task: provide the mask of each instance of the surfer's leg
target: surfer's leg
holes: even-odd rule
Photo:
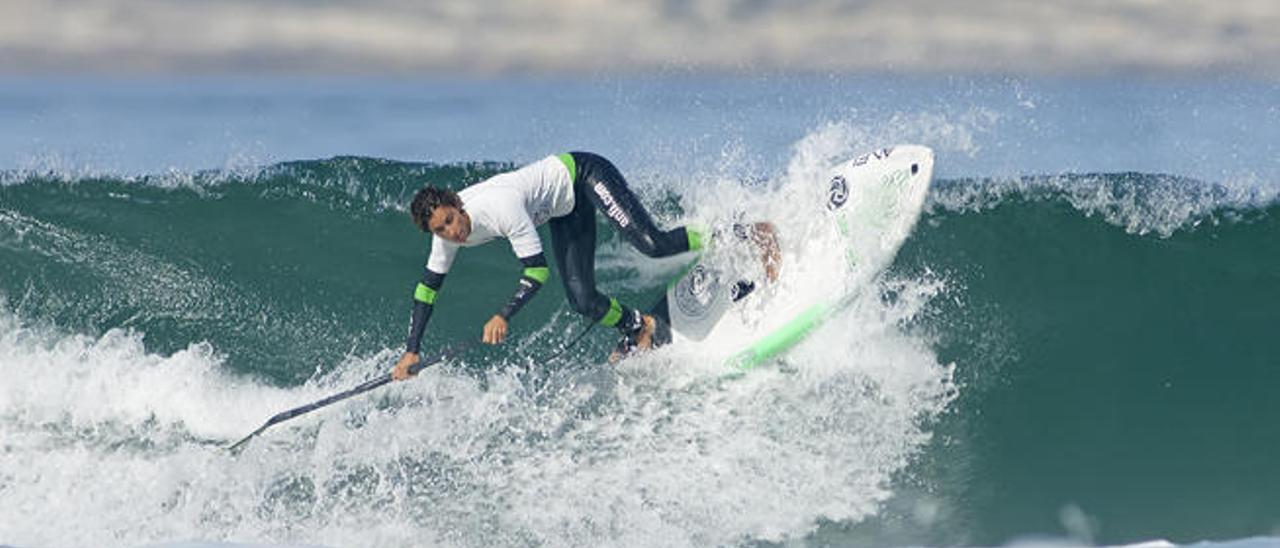
[[[660,258],[701,248],[701,235],[685,226],[665,231],[659,229],[639,200],[629,188],[624,178],[613,164],[603,157],[591,153],[573,152],[578,175],[574,190],[576,201],[585,197],[605,215],[626,241],[646,256]]]
[[[552,219],[549,223],[554,258],[561,276],[569,303],[575,311],[601,324],[618,328],[625,333],[637,331],[642,327],[642,321],[638,312],[603,294],[596,287],[594,276],[594,263],[596,231],[594,207],[584,200],[578,202],[568,215]]]

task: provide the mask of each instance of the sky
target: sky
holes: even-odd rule
[[[529,0],[0,0],[0,74],[84,72],[121,73],[477,74],[624,71],[753,71],[1050,74],[1233,74],[1280,80],[1280,2],[1273,0]]]

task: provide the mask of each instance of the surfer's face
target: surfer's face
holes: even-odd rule
[[[464,243],[471,231],[471,225],[469,215],[462,209],[447,205],[440,205],[433,209],[428,222],[428,227],[431,233],[446,240],[457,243]]]

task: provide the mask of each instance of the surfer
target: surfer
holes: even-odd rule
[[[511,172],[503,173],[457,192],[428,185],[416,193],[409,211],[418,228],[433,235],[428,261],[414,293],[411,326],[404,354],[391,372],[396,381],[409,377],[408,368],[419,361],[420,342],[438,293],[459,247],[473,247],[498,238],[506,238],[524,268],[513,297],[482,327],[482,343],[502,343],[508,332],[510,318],[529,302],[551,275],[536,227],[548,223],[555,259],[571,308],[599,324],[616,328],[623,334],[616,353],[625,354],[637,348],[649,348],[660,323],[650,314],[644,314],[598,291],[594,277],[597,209],[628,243],[648,257],[659,258],[702,248],[702,234],[686,226],[660,231],[612,162],[598,155],[579,151],[547,157]]]

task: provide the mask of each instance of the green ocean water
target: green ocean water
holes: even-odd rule
[[[1274,389],[1280,381],[1280,350],[1276,338],[1280,315],[1280,208],[1218,209],[1167,234],[1128,232],[1106,221],[1104,213],[1085,215],[1060,195],[1030,193],[979,212],[937,212],[920,225],[892,268],[901,276],[938,271],[952,283],[951,299],[936,299],[920,325],[933,336],[941,360],[957,362],[963,387],[941,437],[921,467],[927,485],[956,512],[938,525],[950,533],[970,531],[969,542],[991,544],[1058,528],[1082,515],[1072,534],[1083,540],[1113,543],[1159,538],[1182,540],[1248,537],[1280,526],[1280,479],[1274,457],[1280,453],[1280,432],[1274,427],[1280,408]],[[1132,174],[1079,177],[1141,192],[1169,184],[1192,185],[1192,181]],[[954,536],[927,534],[921,539],[942,544]]]
[[[1275,388],[1280,380],[1280,205],[1210,184],[1156,174],[1120,173],[1002,179],[939,180],[919,225],[885,275],[886,281],[933,282],[940,289],[899,327],[955,371],[956,397],[942,414],[925,422],[932,437],[893,480],[894,492],[864,519],[822,521],[803,536],[816,544],[997,544],[1026,535],[1057,535],[1110,543],[1162,537],[1178,540],[1248,537],[1280,529],[1279,416]],[[424,183],[464,185],[505,169],[507,164],[431,165],[346,157],[279,164],[259,171],[123,178],[9,173],[0,186],[0,298],[22,324],[95,337],[120,328],[139,336],[148,354],[169,355],[203,342],[230,376],[286,390],[324,376],[349,360],[400,348],[407,326],[411,295],[429,244],[403,211],[412,193]],[[448,276],[424,347],[477,337],[484,320],[508,297],[518,277],[519,265],[503,245],[469,250]],[[514,322],[512,344],[472,352],[468,367],[482,371],[548,354],[586,325],[568,313],[555,281]],[[601,285],[625,300],[645,303],[661,290],[624,264],[601,266]],[[596,332],[559,368],[588,369],[612,346],[611,336]],[[656,210],[660,222],[673,222],[681,214],[680,188]],[[304,504],[310,491],[283,489],[269,500]],[[374,495],[351,488],[348,502],[359,507]],[[902,298],[888,282],[881,296],[887,303]],[[759,531],[738,540],[773,539],[776,535]],[[604,229],[601,246],[618,246]]]

